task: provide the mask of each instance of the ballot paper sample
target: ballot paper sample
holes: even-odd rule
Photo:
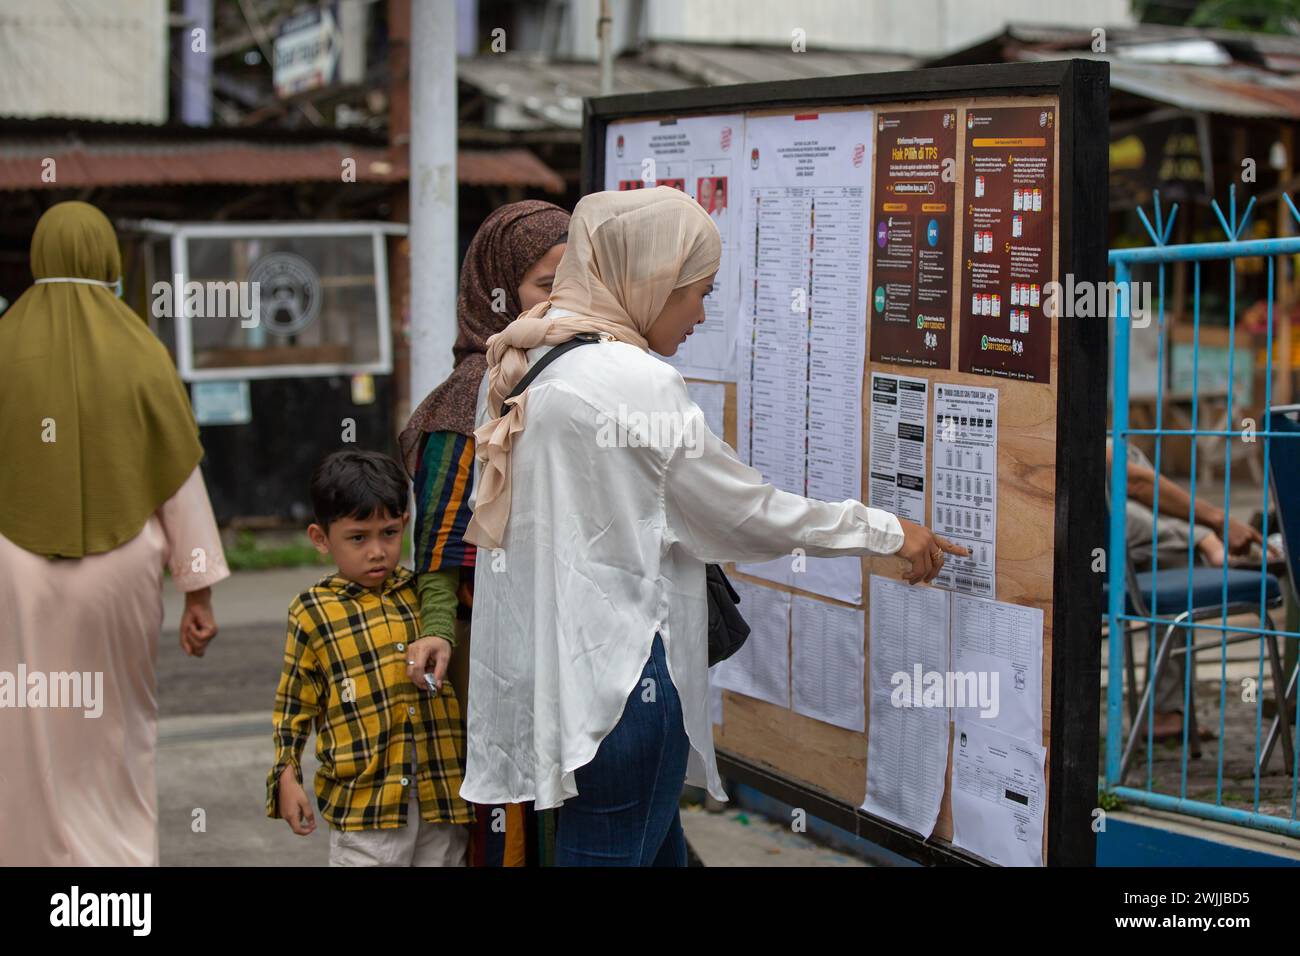
[[[690,381],[686,383],[689,397],[701,410],[709,430],[722,440],[726,442],[724,418],[726,388],[724,384],[707,382]]]
[[[736,452],[740,460],[758,469],[766,480],[776,484],[772,477],[752,461],[751,448],[753,405],[750,386],[751,380],[748,375],[740,374],[737,383],[737,435]],[[744,573],[773,582],[790,585],[793,580],[793,555],[786,555],[766,562],[738,563],[737,568]]]
[[[1038,745],[1042,744],[1042,645],[1044,618],[1042,609],[982,599],[954,592],[952,596],[951,625],[952,671],[960,677],[957,686],[964,689],[965,706],[952,702],[953,721],[965,719]]]
[[[948,648],[950,597],[946,591],[874,575],[870,576],[870,713],[865,811],[898,824],[927,838],[932,833],[942,801],[949,746],[949,717],[945,699],[927,700],[918,684],[932,682],[936,673],[940,682],[949,669]]]
[[[692,337],[667,359],[685,377],[734,381],[739,268],[736,250],[739,186],[737,180],[743,169],[740,156],[744,143],[745,118],[741,113],[613,123],[606,130],[605,188],[611,190],[637,189],[659,185],[675,187],[696,199],[717,224],[722,240],[721,261],[712,292],[705,300],[705,321],[696,327]]]
[[[864,674],[865,612],[802,596],[793,596],[791,622],[792,693],[794,710],[798,713],[833,725],[860,732],[865,729]]]
[[[740,333],[737,374],[742,457],[779,489],[823,500],[838,501],[861,498],[861,389],[866,340],[865,323],[871,177],[872,111],[845,111],[751,117],[745,123],[745,195],[741,212]],[[856,557],[805,558],[742,567],[746,573],[858,605],[862,597],[861,561]]]
[[[926,427],[928,420],[928,383],[926,379],[873,372],[871,376],[870,411],[870,451],[868,485],[868,504],[919,524],[925,524]]]
[[[998,390],[935,382],[934,388],[932,473],[931,488],[932,503],[931,528],[935,533],[971,550],[969,558],[950,554],[934,583],[939,586],[984,597],[995,598],[996,532],[998,486],[997,465],[998,433]]]
[[[714,684],[718,687],[784,707],[790,708],[789,677],[789,631],[790,593],[732,578],[733,587],[740,596],[740,610],[751,629],[748,639],[734,655],[714,666]]]
[[[1007,866],[1043,866],[1042,852],[1045,790],[1045,748],[989,727],[979,720],[959,720],[955,726],[952,787],[953,844],[992,862]]]

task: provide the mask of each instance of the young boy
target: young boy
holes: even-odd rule
[[[317,550],[332,557],[339,569],[296,598],[290,606],[284,664],[275,700],[276,760],[268,779],[267,816],[285,819],[294,833],[306,836],[316,829],[311,803],[302,785],[301,753],[314,721],[320,766],[315,781],[317,803],[330,828],[330,865],[464,866],[472,807],[458,796],[464,772],[464,733],[461,712],[451,682],[442,680],[451,655],[452,643],[440,637],[418,638],[419,606],[412,572],[398,566],[410,495],[406,475],[394,459],[375,452],[339,451],[322,460],[311,479],[315,521],[307,531]],[[433,673],[416,667],[428,658]]]

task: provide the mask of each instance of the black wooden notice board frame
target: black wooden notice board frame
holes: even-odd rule
[[[1098,798],[1102,576],[1092,572],[1093,550],[1105,544],[1104,441],[1107,416],[1108,328],[1106,321],[1059,319],[1051,689],[1050,775],[1046,819],[1048,865],[1095,866],[1096,838],[1092,825]],[[648,116],[688,115],[788,108],[820,108],[970,97],[1056,96],[1059,103],[1059,278],[1073,273],[1076,282],[1107,280],[1109,64],[1101,60],[1071,59],[1042,62],[954,67],[662,91],[591,98],[585,101],[581,168],[583,194],[603,188],[606,128],[611,122]],[[984,861],[940,841],[927,839],[734,753],[717,751],[722,774],[904,856],[925,864],[977,865]]]

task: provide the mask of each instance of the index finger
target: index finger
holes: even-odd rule
[[[934,535],[934,540],[941,550],[946,553],[961,556],[970,556],[969,548],[953,543],[938,535]]]

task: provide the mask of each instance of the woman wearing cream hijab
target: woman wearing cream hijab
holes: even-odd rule
[[[51,207],[38,222],[30,248],[34,283],[0,319],[0,609],[0,865],[116,866],[157,864],[156,729],[155,657],[162,620],[163,567],[186,597],[179,638],[185,652],[200,657],[216,633],[209,587],[229,575],[199,466],[202,450],[185,390],[163,345],[113,291],[122,267],[114,229],[100,210],[82,202],[64,202]]]
[[[479,804],[534,800],[538,809],[560,806],[555,855],[558,865],[685,865],[685,843],[676,809],[684,777],[725,801],[714,757],[708,708],[705,562],[774,560],[798,549],[816,557],[898,553],[912,563],[911,580],[928,580],[939,570],[943,551],[962,552],[924,529],[854,501],[824,503],[776,490],[709,431],[677,370],[648,354],[672,355],[704,318],[703,299],[711,290],[721,251],[718,229],[700,205],[676,189],[662,188],[590,195],[577,204],[550,300],[528,311],[490,341],[476,435],[479,471],[474,514],[466,538],[479,545],[471,649],[467,768],[462,796]],[[544,370],[500,418],[503,399],[541,353],[581,332],[600,332],[602,342],[577,349]]]

